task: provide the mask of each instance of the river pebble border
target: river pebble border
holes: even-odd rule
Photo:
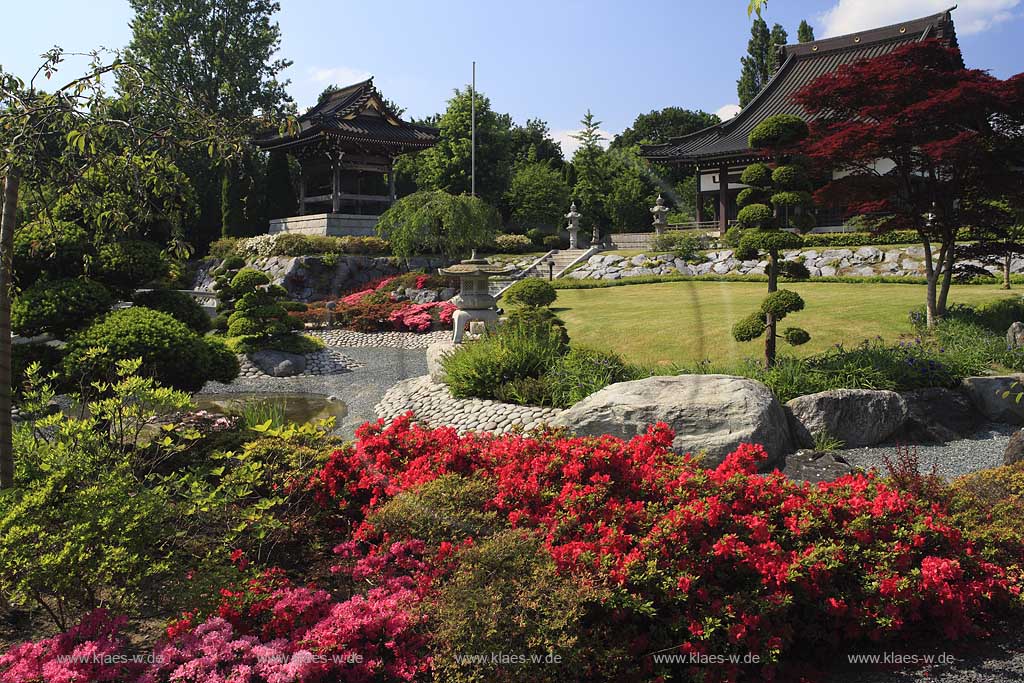
[[[387,391],[375,408],[376,416],[389,421],[409,411],[413,412],[418,423],[431,427],[450,426],[455,428],[461,433],[469,431],[483,431],[497,433],[507,432],[517,426],[530,430],[552,420],[561,413],[560,409],[508,404],[492,400],[472,399],[457,399],[452,397],[446,385],[432,381],[429,375],[402,380]]]
[[[452,331],[444,330],[426,333],[402,332],[378,332],[370,333],[360,332],[344,329],[328,329],[326,330],[307,330],[307,334],[320,337],[328,347],[363,347],[382,348],[425,349],[435,342],[451,340]]]
[[[338,349],[330,347],[305,355],[306,365],[305,371],[295,376],[316,376],[340,374],[364,365],[344,354]],[[239,354],[240,371],[239,378],[273,378],[264,372],[243,354]]]

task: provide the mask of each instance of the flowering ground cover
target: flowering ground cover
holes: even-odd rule
[[[1005,615],[1020,615],[1022,582],[1019,532],[987,512],[999,506],[973,486],[951,487],[859,474],[815,486],[755,471],[765,452],[758,445],[743,445],[714,470],[702,469],[694,457],[671,452],[672,433],[662,424],[629,441],[549,433],[459,436],[452,428],[420,429],[406,415],[392,423],[364,424],[354,442],[332,451],[301,480],[291,478],[286,488],[319,509],[292,520],[283,505],[281,522],[301,525],[305,544],[330,548],[321,561],[283,569],[258,561],[258,544],[234,549],[228,568],[198,567],[216,578],[206,599],[195,598],[140,661],[115,657],[133,652],[121,632],[125,619],[96,610],[62,635],[16,646],[0,657],[0,682],[69,681],[307,681],[520,680],[538,681],[818,680],[830,656],[863,643],[882,644],[917,638],[946,641],[983,636]],[[1016,514],[1020,491],[1014,489],[1001,514]]]

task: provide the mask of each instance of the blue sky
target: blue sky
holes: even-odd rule
[[[638,113],[672,105],[715,112],[736,101],[735,83],[749,34],[746,0],[659,0],[635,1],[519,0],[515,2],[444,0],[440,2],[281,0],[282,55],[295,63],[285,74],[292,80],[289,90],[301,108],[309,106],[327,83],[346,84],[373,74],[379,90],[418,116],[442,110],[453,89],[469,82],[471,60],[477,60],[477,88],[490,97],[494,108],[511,114],[518,122],[532,116],[546,120],[558,139],[565,140],[589,107],[610,135],[629,125]],[[123,46],[130,40],[128,0],[54,0],[46,4],[44,21],[35,3],[5,0],[4,23],[15,25],[0,48],[0,66],[24,76],[38,63],[37,55],[55,43],[70,50]],[[988,69],[1001,78],[1024,71],[1024,0],[961,0],[954,17],[967,65]],[[820,38],[927,15],[950,6],[955,0],[770,0],[766,20],[783,24],[794,41],[799,20],[807,18]]]

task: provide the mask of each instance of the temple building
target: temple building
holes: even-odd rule
[[[732,119],[662,144],[642,146],[641,155],[652,162],[681,166],[693,170],[697,176],[696,227],[713,229],[723,233],[735,221],[738,211],[736,197],[745,186],[738,181],[747,164],[764,159],[762,155],[748,146],[748,137],[753,128],[764,119],[777,114],[790,114],[807,117],[802,108],[790,99],[793,94],[819,77],[844,65],[886,54],[908,43],[937,38],[955,47],[957,43],[951,9],[934,15],[862,32],[803,43],[780,46],[780,67],[758,95]],[[821,209],[816,215],[818,230],[842,224],[842,216]],[[704,203],[709,196],[715,199],[715,216],[706,216]]]
[[[370,79],[332,92],[299,118],[297,130],[287,135],[268,135],[256,140],[254,144],[267,151],[284,151],[296,158],[300,164],[298,216],[271,220],[269,233],[294,232],[324,235],[373,235],[379,215],[395,201],[394,160],[400,155],[425,149],[437,143],[439,136],[437,129],[404,121],[388,107]]]

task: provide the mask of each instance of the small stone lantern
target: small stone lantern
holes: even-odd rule
[[[582,215],[577,210],[574,201],[571,205],[569,213],[564,216],[569,219],[569,225],[566,227],[569,234],[569,249],[578,249],[578,242],[579,220]]]
[[[439,269],[440,274],[460,277],[460,293],[451,300],[457,309],[453,316],[453,343],[461,343],[467,323],[479,320],[487,325],[494,325],[498,319],[495,299],[489,292],[489,279],[493,276],[509,275],[516,270],[513,266],[491,264],[485,259],[478,259],[474,250],[471,258],[449,267]]]
[[[653,224],[656,235],[662,235],[667,227],[667,215],[669,208],[665,206],[664,198],[659,193],[654,206],[650,208],[653,218]]]

